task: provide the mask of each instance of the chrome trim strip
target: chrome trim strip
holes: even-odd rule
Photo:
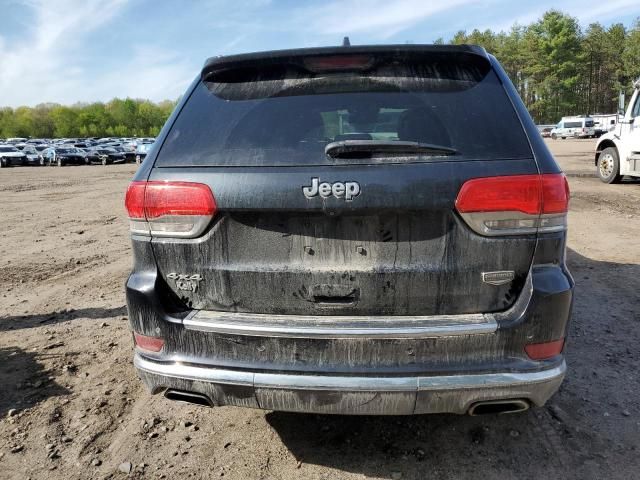
[[[214,383],[251,386],[258,389],[278,389],[332,391],[378,391],[382,392],[401,391],[436,391],[515,387],[560,380],[565,376],[566,364],[564,360],[560,365],[550,369],[533,372],[509,372],[478,374],[468,374],[422,377],[381,377],[302,375],[259,373],[186,365],[178,362],[164,363],[149,360],[136,353],[134,357],[134,365],[138,369],[151,374],[172,378],[179,378]]]
[[[526,385],[539,383],[543,383],[564,377],[566,370],[566,362],[564,361],[558,366],[550,369],[534,372],[527,372],[523,373],[515,372],[506,372],[485,374],[469,375],[461,375],[425,377],[420,377],[418,383],[418,391],[426,390],[430,391],[435,390],[454,390],[474,388],[497,388],[509,386]]]
[[[315,316],[252,314],[230,312],[202,311],[192,311],[183,321],[185,329],[225,334],[274,337],[331,339],[340,338],[375,338],[382,339],[405,338],[418,338],[495,333],[498,326],[493,315],[478,314],[431,316]]]
[[[156,362],[143,357],[137,351],[134,356],[134,366],[138,369],[156,375],[172,378],[179,378],[207,382],[240,385],[253,386],[254,382],[254,376],[253,372],[247,372],[189,365],[178,361],[167,363]]]

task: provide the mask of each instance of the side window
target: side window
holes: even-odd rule
[[[640,116],[640,96],[639,94],[636,98],[636,100],[634,106],[632,110],[632,116],[633,118],[638,117]]]

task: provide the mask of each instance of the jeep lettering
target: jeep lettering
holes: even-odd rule
[[[360,194],[360,185],[356,182],[352,181],[331,183],[325,182],[319,183],[319,178],[315,177],[311,179],[311,185],[309,186],[303,187],[303,193],[308,198],[312,198],[318,195],[323,198],[327,198],[332,195],[337,198],[343,198],[347,201],[351,201]]]

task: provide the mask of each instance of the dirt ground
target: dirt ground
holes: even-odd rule
[[[314,479],[409,478],[468,479],[591,478],[632,479],[640,477],[640,312],[640,181],[606,186],[594,177],[593,140],[556,140],[548,143],[568,174],[572,192],[568,262],[577,283],[575,307],[568,345],[568,376],[560,391],[545,407],[514,415],[474,417],[447,415],[404,417],[341,417],[277,413],[229,407],[210,409],[173,403],[145,391],[134,372],[123,285],[132,261],[122,197],[135,165],[50,168],[13,168],[0,170],[0,467],[1,479],[151,478]]]

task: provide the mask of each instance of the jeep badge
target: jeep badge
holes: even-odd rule
[[[360,194],[360,186],[358,182],[351,181],[330,183],[326,182],[320,183],[318,177],[313,177],[311,180],[311,185],[302,188],[305,197],[310,198],[316,197],[318,195],[323,198],[327,198],[332,195],[337,198],[343,198],[347,201],[351,201]]]

